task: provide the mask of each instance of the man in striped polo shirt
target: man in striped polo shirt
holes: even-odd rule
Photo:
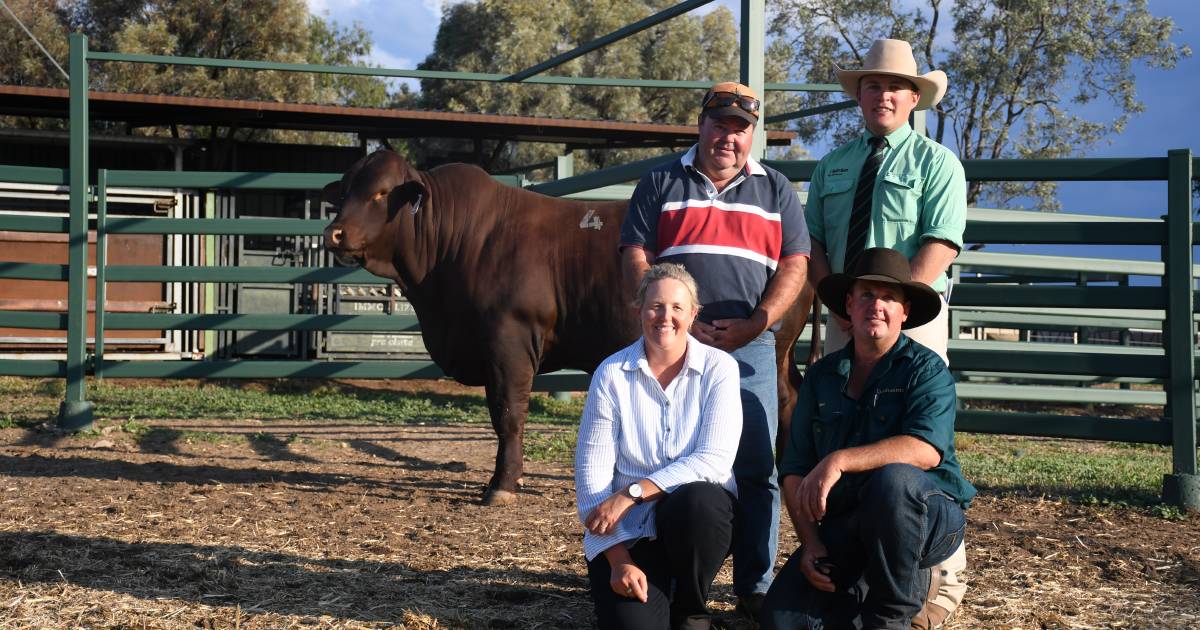
[[[761,101],[753,90],[736,82],[724,82],[712,86],[703,98],[698,120],[699,142],[679,160],[657,168],[640,180],[621,231],[621,254],[628,287],[635,287],[651,263],[672,262],[682,264],[697,280],[702,309],[690,332],[700,341],[731,353],[740,365],[743,415],[742,433],[733,469],[738,489],[739,532],[733,544],[735,593],[740,611],[755,617],[771,581],[777,546],[780,500],[773,450],[777,428],[777,395],[773,329],[797,296],[806,279],[810,243],[802,205],[787,178],[750,157],[753,132],[761,113]]]

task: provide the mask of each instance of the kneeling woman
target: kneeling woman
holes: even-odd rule
[[[580,427],[575,461],[578,513],[585,528],[584,545],[592,593],[600,628],[709,628],[707,593],[732,543],[736,487],[732,467],[741,433],[741,411],[738,364],[729,354],[698,342],[687,333],[699,310],[695,281],[680,264],[655,265],[643,276],[635,300],[643,334],[636,342],[606,359],[594,373]]]

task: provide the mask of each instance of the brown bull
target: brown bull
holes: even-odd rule
[[[393,280],[415,309],[430,357],[449,376],[466,385],[484,386],[492,424],[499,438],[495,469],[483,498],[486,505],[513,501],[523,470],[523,432],[534,374],[570,368],[591,372],[603,359],[638,337],[638,324],[624,297],[617,239],[628,202],[582,202],[555,198],[500,184],[478,167],[453,163],[422,173],[393,152],[381,149],[354,164],[340,180],[325,187],[324,199],[341,210],[324,232],[325,246],[343,262],[355,262],[372,273]],[[807,286],[777,335],[781,417],[789,418],[800,376],[791,360],[791,347],[804,325],[814,292]]]

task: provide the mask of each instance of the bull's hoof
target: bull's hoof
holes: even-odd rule
[[[486,490],[482,499],[483,506],[500,506],[513,504],[517,501],[518,497],[517,493],[505,490],[494,488],[490,488]]]

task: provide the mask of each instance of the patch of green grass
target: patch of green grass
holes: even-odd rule
[[[26,426],[25,421],[32,423],[49,420],[56,417],[59,405],[62,400],[63,381],[55,379],[36,379],[13,377],[0,377],[0,399],[5,402],[6,419],[16,422],[18,426]]]
[[[104,435],[102,432],[102,426],[98,424],[93,424],[93,425],[83,430],[71,432],[65,434],[65,439],[74,440],[93,439]]]
[[[120,429],[124,432],[139,438],[144,436],[152,430],[150,426],[142,422],[136,421],[131,418],[120,425]]]
[[[583,396],[573,396],[567,400],[558,400],[550,396],[539,394],[535,394],[530,397],[529,410],[529,421],[546,424],[564,424],[576,425],[583,412],[585,400]]]
[[[1186,520],[1190,516],[1184,511],[1180,507],[1163,504],[1149,506],[1149,512],[1155,516],[1167,520],[1174,520],[1179,521]]]
[[[34,426],[37,422],[31,419],[14,417],[11,413],[7,413],[2,417],[0,417],[0,429],[27,428]]]
[[[1030,495],[1047,495],[1090,504],[1146,506],[1159,503],[1163,475],[1170,471],[1170,449],[1162,446],[969,434],[958,434],[957,452],[966,477],[981,490],[999,494]]]
[[[198,431],[184,430],[179,433],[179,438],[188,444],[200,442],[217,444],[218,443],[240,443],[248,441],[247,437],[242,434],[225,433],[206,431]]]
[[[192,418],[233,419],[348,420],[362,422],[409,423],[489,422],[482,396],[431,394],[427,395],[350,387],[323,386],[311,388],[262,386],[258,383],[205,383],[197,385],[112,386],[106,383],[95,385],[90,393],[99,413],[110,416],[144,419],[188,419]]]
[[[575,448],[577,437],[577,429],[573,427],[560,430],[552,430],[545,432],[535,430],[527,431],[525,436],[524,449],[526,457],[532,460],[566,464],[570,464],[574,461]]]
[[[60,400],[65,396],[66,384],[64,380],[58,379],[45,379],[38,381],[34,390],[37,395]]]
[[[87,395],[101,417],[140,421],[166,419],[311,419],[393,423],[491,423],[483,395],[392,391],[384,389],[363,388],[338,382],[280,379],[256,381],[187,381],[175,383],[91,381]],[[55,417],[62,398],[62,381],[54,379],[28,379],[0,377],[0,397],[14,402],[12,420],[44,420]],[[530,397],[529,422],[542,424],[575,425],[582,412],[583,401],[580,396],[561,402],[543,394]]]

